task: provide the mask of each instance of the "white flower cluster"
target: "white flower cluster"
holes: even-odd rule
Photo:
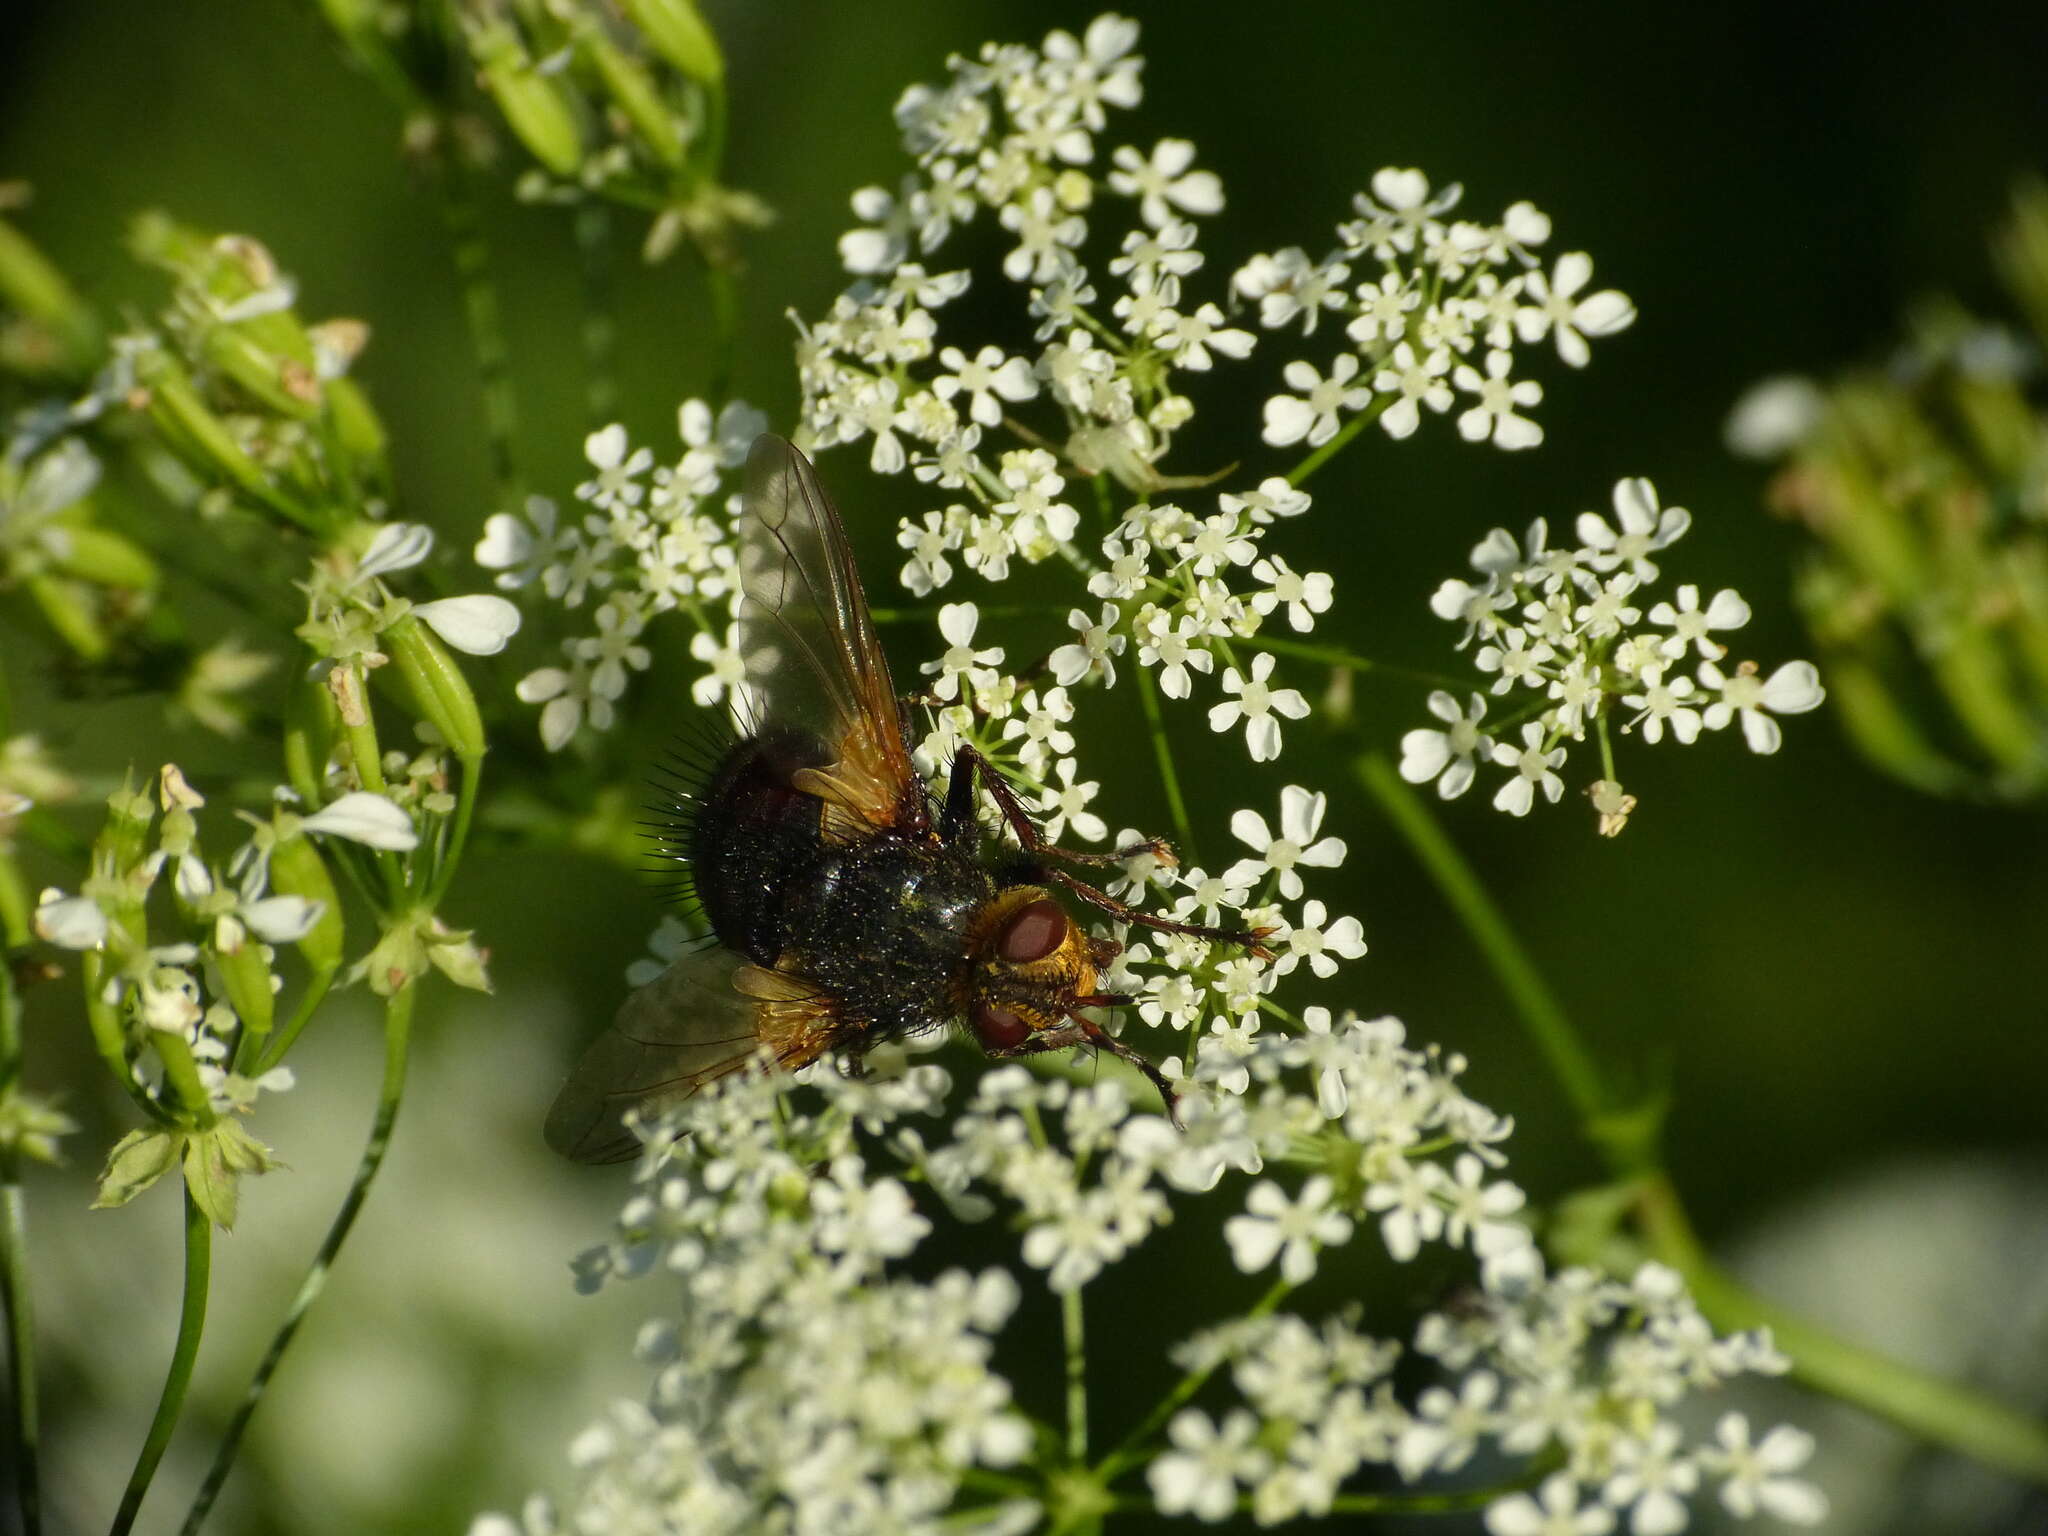
[[[1352,343],[1323,371],[1304,359],[1288,363],[1283,375],[1294,393],[1272,397],[1265,406],[1265,442],[1318,447],[1335,437],[1345,416],[1366,412],[1395,440],[1414,434],[1425,410],[1441,415],[1463,400],[1456,422],[1462,438],[1512,450],[1540,445],[1543,429],[1525,413],[1543,399],[1540,383],[1512,377],[1515,345],[1551,340],[1564,363],[1582,368],[1591,358],[1586,338],[1613,335],[1634,322],[1634,305],[1616,289],[1586,294],[1593,262],[1584,252],[1566,253],[1546,273],[1534,251],[1551,237],[1551,220],[1527,201],[1512,205],[1495,226],[1448,218],[1463,196],[1457,184],[1434,190],[1420,170],[1387,168],[1353,201],[1358,217],[1337,226],[1338,246],[1318,261],[1297,246],[1256,256],[1233,276],[1233,289],[1259,305],[1261,323],[1270,330],[1298,328],[1305,338],[1329,317]]]
[[[572,1512],[534,1500],[519,1523],[487,1516],[476,1532],[638,1528],[651,1518],[693,1533],[1023,1531],[1058,1515],[1062,1481],[1093,1480],[1104,1494],[1142,1473],[1158,1511],[1220,1521],[1245,1511],[1260,1525],[1328,1512],[1350,1478],[1389,1466],[1411,1483],[1463,1467],[1482,1447],[1525,1462],[1558,1461],[1541,1506],[1624,1513],[1642,1536],[1684,1528],[1687,1499],[1713,1480],[1727,1509],[1810,1521],[1824,1508],[1817,1493],[1792,1476],[1809,1447],[1797,1430],[1777,1429],[1755,1447],[1732,1415],[1712,1445],[1689,1444],[1679,1420],[1687,1399],[1739,1374],[1784,1369],[1765,1334],[1715,1338],[1671,1272],[1649,1265],[1626,1283],[1574,1268],[1550,1274],[1519,1216],[1523,1193],[1498,1175],[1509,1124],[1457,1086],[1462,1061],[1408,1045],[1400,1023],[1315,1012],[1299,1034],[1203,1052],[1183,1101],[1186,1130],[1134,1109],[1119,1078],[1084,1087],[1009,1064],[987,1071],[949,1119],[947,1072],[922,1064],[896,1078],[745,1074],[687,1101],[652,1128],[616,1240],[580,1261],[586,1283],[657,1272],[676,1281],[675,1313],[645,1327],[641,1353],[655,1371],[649,1403],[620,1406],[571,1446],[579,1489]],[[1047,1342],[1005,1334],[1020,1288],[1005,1267],[911,1279],[916,1249],[941,1221],[1020,1233],[1014,1259],[1072,1305],[1185,1203],[1252,1179],[1224,1234],[1238,1270],[1279,1276],[1258,1308],[1208,1327],[1175,1354],[1188,1376],[1150,1432],[1091,1466],[1047,1465],[1053,1430],[1031,1422],[1012,1396],[1003,1365],[1043,1356]],[[1478,1292],[1469,1306],[1426,1316],[1407,1343],[1362,1333],[1350,1312],[1312,1318],[1276,1308],[1340,1248],[1371,1229],[1396,1262],[1437,1243],[1471,1255]],[[1520,1493],[1496,1499],[1488,1517],[1495,1532],[1533,1531]],[[1413,1353],[1436,1379],[1409,1400],[1394,1385],[1394,1367]],[[1212,1410],[1186,1402],[1226,1372],[1237,1392]]]
[[[498,513],[490,517],[474,553],[478,564],[498,572],[495,583],[505,591],[531,587],[568,609],[592,606],[595,633],[563,639],[564,665],[544,666],[521,679],[516,690],[521,701],[541,705],[540,730],[546,748],[559,751],[584,726],[598,732],[609,728],[632,673],[647,669],[652,655],[640,638],[650,618],[674,610],[684,612],[697,628],[690,653],[707,668],[691,689],[698,704],[714,705],[742,675],[730,618],[735,557],[730,536],[729,480],[768,421],[745,403],[733,402],[716,415],[700,400],[683,403],[678,419],[684,451],[673,465],[656,465],[652,449],[631,447],[624,427],[614,424],[589,435],[584,452],[594,474],[573,492],[588,511],[569,521],[547,497],[530,497],[522,514]]]
[[[1410,783],[1436,782],[1441,798],[1454,799],[1471,787],[1483,762],[1510,770],[1492,800],[1496,808],[1518,816],[1528,813],[1539,790],[1553,803],[1562,795],[1567,743],[1583,741],[1589,723],[1599,737],[1607,771],[1591,790],[1605,831],[1618,831],[1633,804],[1614,779],[1608,730],[1615,709],[1628,712],[1619,727],[1656,744],[1668,732],[1683,744],[1737,720],[1753,752],[1775,753],[1783,737],[1774,716],[1811,711],[1825,698],[1814,665],[1802,660],[1785,663],[1765,678],[1753,661],[1723,669],[1728,648],[1714,636],[1746,625],[1750,606],[1732,589],[1722,589],[1705,602],[1692,584],[1645,608],[1646,590],[1661,574],[1653,556],[1675,543],[1692,525],[1686,509],[1661,506],[1652,482],[1637,477],[1617,482],[1612,497],[1615,521],[1587,511],[1576,518],[1577,546],[1553,546],[1544,519],[1535,520],[1520,543],[1506,529],[1494,529],[1470,554],[1478,580],[1446,579],[1430,601],[1437,616],[1465,626],[1458,648],[1477,646],[1474,663],[1512,713],[1497,724],[1487,722],[1488,695],[1475,691],[1465,707],[1449,692],[1433,692],[1428,707],[1443,725],[1404,735],[1400,771]],[[1504,735],[1519,724],[1519,745]]]
[[[60,948],[103,955],[98,1003],[123,1017],[142,1046],[128,1067],[135,1086],[153,1100],[163,1095],[161,1036],[175,1037],[188,1050],[215,1113],[248,1112],[259,1091],[280,1091],[293,1085],[293,1072],[284,1067],[250,1078],[230,1069],[231,1043],[239,1040],[243,1024],[231,1000],[223,969],[247,951],[266,999],[273,986],[271,947],[303,940],[324,914],[322,901],[270,891],[269,850],[283,821],[285,834],[333,835],[381,849],[411,849],[418,839],[411,819],[389,798],[358,791],[307,817],[278,814],[217,871],[201,856],[195,814],[206,803],[174,764],[160,770],[156,806],[147,795],[123,790],[115,795],[111,813],[138,856],[125,868],[103,853],[77,896],[52,887],[42,891],[32,920],[37,937]],[[152,889],[167,868],[178,907],[199,942],[149,943],[143,913]],[[155,847],[142,852],[153,822]]]

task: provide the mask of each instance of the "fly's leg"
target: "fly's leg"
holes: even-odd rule
[[[1156,1087],[1174,1125],[1180,1127],[1177,1087],[1152,1061],[1093,1022],[1072,1014],[1069,1023],[1035,1033],[1011,1048],[988,1053],[1005,1058],[1086,1045],[1113,1054],[1133,1066]],[[1078,999],[1075,1006],[1106,1006],[1127,1002],[1128,998],[1103,996]]]
[[[1169,845],[1155,839],[1110,852],[1055,847],[1044,840],[1031,815],[998,769],[971,744],[962,743],[957,749],[949,776],[945,824],[947,834],[964,836],[973,824],[976,780],[985,787],[1025,851],[1037,857],[1052,857],[1082,865],[1109,866],[1146,852],[1172,867],[1178,862]]]
[[[1025,852],[1039,860],[1045,877],[1073,892],[1078,898],[1120,920],[1157,931],[1187,935],[1244,948],[1265,962],[1276,958],[1263,942],[1273,929],[1239,930],[1185,923],[1142,912],[1069,873],[1042,863],[1051,858],[1082,864],[1107,865],[1146,850],[1170,856],[1170,849],[1156,841],[1111,853],[1068,850],[1046,843],[1031,815],[993,764],[971,744],[962,743],[956,752],[949,782],[944,826],[949,834],[963,835],[972,822],[976,779],[989,792]]]

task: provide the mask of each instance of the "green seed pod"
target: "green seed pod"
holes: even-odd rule
[[[110,650],[110,640],[97,614],[90,587],[72,579],[44,571],[26,576],[23,585],[53,630],[80,657],[91,662],[103,660]]]
[[[682,166],[685,156],[683,125],[662,97],[654,81],[635,59],[593,26],[584,32],[581,42],[598,71],[605,88],[652,154],[673,169]]]
[[[27,885],[13,859],[5,851],[0,851],[0,947],[14,949],[27,945],[31,936],[31,916],[33,905]]]
[[[310,838],[302,835],[283,839],[273,847],[269,866],[271,890],[277,894],[297,896],[324,904],[321,916],[297,945],[301,957],[316,971],[329,971],[339,966],[343,953],[345,927],[337,892],[322,856]]]
[[[320,414],[322,390],[306,362],[280,354],[261,344],[242,326],[218,326],[207,332],[203,345],[205,359],[262,404],[293,419],[308,420]]]
[[[498,105],[513,133],[539,161],[557,176],[571,177],[582,164],[583,146],[575,116],[557,81],[537,71],[513,27],[505,21],[486,21],[469,28],[469,46],[478,63],[484,87]]]
[[[182,370],[171,360],[159,354],[147,375],[151,417],[165,430],[166,440],[198,469],[217,473],[256,499],[269,503],[274,493],[263,471],[243,450],[223,421],[207,406]]]
[[[318,680],[302,675],[288,691],[283,745],[286,780],[307,807],[319,806],[338,727],[337,711],[330,691]]]
[[[427,626],[410,611],[383,628],[380,634],[392,657],[394,673],[410,693],[416,713],[433,726],[459,760],[472,761],[481,756],[485,748],[484,731],[475,698],[459,667]]]
[[[88,371],[99,358],[102,330],[96,314],[73,290],[62,274],[19,231],[0,220],[0,298],[8,307],[47,329],[60,345],[63,365],[74,374]]]
[[[704,21],[693,0],[620,0],[620,7],[652,46],[670,63],[688,77],[715,87],[723,82],[724,62],[716,37]]]
[[[325,400],[337,441],[344,452],[360,465],[370,468],[381,481],[388,473],[388,438],[380,418],[363,390],[353,379],[344,376],[327,380],[324,386]]]
[[[147,553],[120,534],[88,524],[53,530],[48,540],[54,565],[64,573],[98,585],[145,591],[153,590],[159,582],[159,569]]]
[[[227,1001],[247,1029],[259,1038],[267,1036],[274,1024],[275,1002],[271,970],[265,958],[265,945],[251,933],[233,953],[213,951],[214,959]]]

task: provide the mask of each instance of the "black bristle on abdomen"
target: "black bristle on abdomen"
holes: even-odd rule
[[[741,737],[727,712],[707,710],[697,715],[676,736],[651,771],[648,783],[653,799],[642,806],[645,815],[637,822],[651,843],[651,860],[644,870],[655,882],[665,905],[685,909],[701,906],[694,872],[698,819],[706,793]]]

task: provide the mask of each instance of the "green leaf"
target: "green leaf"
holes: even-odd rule
[[[234,1120],[220,1120],[206,1130],[192,1135],[184,1151],[185,1180],[194,1200],[209,1219],[224,1230],[231,1230],[237,1213],[240,1176],[265,1173],[281,1166],[268,1147],[251,1136]]]
[[[173,1168],[187,1133],[168,1129],[132,1130],[111,1150],[92,1209],[105,1209],[123,1206]]]

